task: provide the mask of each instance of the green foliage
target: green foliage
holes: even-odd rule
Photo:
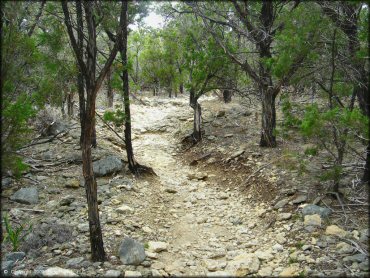
[[[3,242],[7,242],[11,244],[13,252],[18,251],[21,241],[30,233],[32,228],[32,224],[27,226],[29,227],[27,229],[26,224],[21,224],[16,227],[12,226],[9,220],[9,219],[8,215],[4,215],[3,219],[3,223],[5,224],[6,233],[4,237]]]
[[[284,118],[283,119],[283,127],[288,128],[297,127],[301,124],[301,120],[293,114],[293,104],[290,102],[289,97],[288,95],[284,95],[283,97],[282,95],[282,110]]]
[[[114,111],[106,111],[103,116],[104,121],[113,123],[116,127],[119,127],[123,125],[125,121],[125,114],[123,110],[119,108],[118,108]]]

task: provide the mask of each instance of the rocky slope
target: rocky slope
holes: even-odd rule
[[[236,133],[229,134],[222,122],[226,112],[228,122],[240,127],[247,122],[255,122],[253,113],[247,111],[237,102],[222,106],[223,112],[219,113],[218,100],[212,97],[205,97],[202,101],[206,130],[211,127],[206,124],[221,122],[220,130],[225,129],[221,141],[232,139],[232,144],[218,145],[218,155],[207,155],[193,163],[189,163],[189,151],[184,152],[179,139],[191,129],[192,112],[185,97],[173,100],[161,99],[146,99],[147,106],[132,104],[134,144],[136,159],[142,164],[152,167],[158,177],[134,178],[120,159],[125,157],[122,143],[102,123],[98,122],[98,148],[93,151],[98,185],[98,191],[104,240],[109,261],[93,263],[89,259],[89,246],[87,212],[81,170],[80,152],[78,146],[79,128],[70,129],[58,140],[28,148],[24,152],[30,157],[28,161],[33,166],[29,174],[19,180],[3,179],[3,213],[8,212],[13,223],[33,222],[32,232],[21,245],[19,253],[11,253],[8,246],[3,244],[2,271],[11,271],[15,275],[71,276],[75,275],[88,276],[192,276],[293,276],[339,276],[343,275],[364,276],[369,274],[368,246],[369,234],[366,225],[348,229],[333,221],[333,212],[322,204],[312,205],[313,199],[307,192],[286,189],[279,192],[278,198],[268,197],[265,202],[254,199],[253,192],[245,193],[230,175],[237,173],[245,175],[239,168],[239,157],[251,157],[248,167],[258,167],[252,158],[262,156],[254,144],[244,146]],[[276,193],[278,182],[267,176],[259,181]],[[237,172],[222,172],[217,166],[221,160],[230,164]],[[208,134],[205,139],[213,142],[221,138],[217,132],[212,135]],[[76,122],[71,122],[68,127],[78,126]],[[275,166],[271,171],[279,172]]]

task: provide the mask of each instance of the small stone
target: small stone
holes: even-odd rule
[[[104,176],[117,172],[121,171],[123,168],[123,164],[120,157],[115,156],[111,155],[100,160],[93,162],[93,168],[95,176],[98,177]]]
[[[149,234],[153,232],[154,231],[150,228],[146,226],[145,225],[142,229],[145,233],[149,233]]]
[[[302,248],[303,251],[310,250],[312,249],[312,246],[310,245],[303,245]]]
[[[137,271],[132,271],[128,270],[126,271],[125,272],[124,278],[125,277],[142,277],[142,276],[141,272]]]
[[[347,232],[335,225],[331,225],[326,228],[325,234],[330,235],[335,235],[341,237],[346,237],[348,233],[349,232]]]
[[[356,255],[348,256],[344,257],[343,260],[345,262],[359,262],[359,263],[364,261],[367,258],[366,255],[362,254],[354,254]]]
[[[312,214],[314,215],[306,215],[304,218],[304,225],[307,226],[321,226],[321,219],[320,215],[316,214]]]
[[[277,209],[284,207],[287,203],[288,205],[289,200],[287,199],[283,199],[279,201],[274,205],[274,207],[272,208]]]
[[[279,215],[278,213],[277,219],[278,221],[287,220],[291,218],[292,216],[292,214],[290,213],[280,213]]]
[[[67,269],[65,269],[58,267],[51,267],[42,272],[42,276],[47,277],[77,277],[78,275],[71,270]]]
[[[165,242],[161,242],[149,241],[148,244],[149,246],[148,251],[157,253],[163,251],[167,251],[168,244]]]
[[[157,259],[158,258],[158,254],[156,253],[145,251],[146,256],[151,259]]]
[[[121,272],[118,270],[108,270],[105,275],[107,277],[119,277],[121,276]]]
[[[38,191],[36,187],[29,187],[27,188],[22,188],[12,195],[10,198],[13,201],[24,204],[37,204],[39,201],[39,196]]]
[[[295,265],[290,265],[292,266],[287,267],[282,270],[282,272],[280,272],[279,276],[286,277],[298,276],[300,271],[300,270],[299,266]]]
[[[272,273],[273,269],[272,267],[268,266],[261,268],[258,272],[257,274],[262,277],[270,277]]]
[[[178,192],[176,189],[172,188],[167,188],[166,187],[165,192],[169,193],[174,194]]]
[[[23,260],[25,258],[26,254],[23,252],[12,252],[5,255],[5,260],[8,261],[14,261],[14,262]]]
[[[116,212],[123,214],[130,213],[134,211],[135,210],[130,207],[126,205],[123,205],[119,207],[116,210]]]
[[[231,261],[229,261],[225,270],[229,272],[234,276],[244,276],[250,274],[256,273],[258,271],[260,264],[258,257],[254,254],[245,253],[236,257]]]
[[[272,246],[272,248],[273,250],[279,252],[283,251],[284,248],[283,247],[281,244],[278,243]]]
[[[270,261],[268,260],[271,260],[273,258],[273,254],[272,256],[271,251],[267,250],[265,251],[259,250],[254,253],[260,260]]]
[[[87,223],[80,223],[82,224],[78,224],[77,229],[82,232],[88,232],[89,230],[89,224]]]
[[[70,188],[76,189],[80,187],[80,181],[77,179],[68,179],[67,181],[66,179],[65,187]]]
[[[294,203],[292,204],[298,204],[306,201],[307,199],[307,195],[300,195],[298,196],[290,202]]]
[[[352,246],[344,242],[341,242],[336,245],[336,249],[337,253],[341,254],[345,254],[352,253],[354,249]]]
[[[331,210],[327,208],[320,207],[316,205],[309,204],[309,205],[304,206],[302,210],[302,214],[305,216],[307,215],[318,214],[323,218],[324,218],[328,217],[331,213]]]
[[[66,262],[66,266],[70,268],[74,268],[79,267],[79,266],[84,260],[84,258],[82,257],[79,257],[70,259]]]
[[[60,200],[60,203],[59,201],[60,206],[69,206],[75,199],[75,197],[69,195],[64,197]]]
[[[119,253],[120,259],[123,264],[130,265],[138,265],[145,260],[146,257],[145,252],[144,246],[139,242],[131,238],[126,237],[123,241],[120,246]]]
[[[225,110],[221,110],[217,112],[216,115],[217,118],[224,117],[226,113]]]

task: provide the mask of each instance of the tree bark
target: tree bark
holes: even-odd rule
[[[232,96],[232,92],[228,90],[223,90],[223,99],[225,103],[227,103],[231,102]]]
[[[87,58],[86,65],[87,71],[85,74],[86,93],[87,95],[86,108],[84,120],[84,132],[82,148],[83,174],[85,181],[86,194],[88,205],[88,212],[90,235],[90,239],[92,258],[93,261],[104,261],[106,257],[100,223],[97,196],[97,186],[93,171],[91,149],[92,145],[96,144],[96,134],[95,137],[95,143],[93,136],[95,132],[95,105],[97,89],[97,85],[95,73],[96,71],[96,57],[97,53],[96,42],[96,36],[95,21],[93,15],[92,6],[92,2],[84,2],[85,15],[88,34],[87,48]]]
[[[183,83],[180,83],[179,90],[181,95],[182,94],[184,93],[184,87]]]
[[[74,102],[73,100],[74,94],[73,92],[69,92],[67,96],[67,111],[68,117],[71,119],[72,118],[74,114],[74,113],[73,109],[74,111],[73,105],[74,107]]]
[[[195,95],[195,93],[196,92],[192,91],[190,93],[190,106],[193,108],[194,112],[193,130],[193,134],[192,135],[195,142],[198,142],[202,140],[201,127],[201,107],[199,103],[198,104],[198,99]]]
[[[122,78],[123,86],[123,95],[125,118],[125,128],[124,133],[126,150],[129,168],[132,173],[137,174],[138,166],[134,158],[133,145],[132,147],[131,124],[130,106],[129,89],[129,83],[127,65],[128,60],[127,57],[127,38],[128,34],[127,27],[127,11],[128,7],[127,1],[124,1],[123,4],[124,13],[123,18],[123,33],[122,38],[120,42],[120,51],[123,68]]]
[[[260,143],[260,147],[276,147],[276,138],[275,134],[276,120],[276,114],[275,103],[276,95],[270,90],[264,87],[265,88],[261,88],[262,92],[262,129]]]
[[[107,73],[107,78],[106,76],[107,84],[107,103],[109,108],[112,108],[113,106],[114,99],[113,95],[112,80],[111,81],[112,68],[110,67]]]

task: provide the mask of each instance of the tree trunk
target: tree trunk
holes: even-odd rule
[[[195,142],[198,142],[202,140],[201,127],[201,107],[199,103],[198,104],[198,99],[193,91],[191,91],[190,94],[190,106],[193,108],[194,112],[193,132],[193,134],[192,135]]]
[[[127,157],[130,171],[135,174],[137,174],[137,164],[134,158],[134,154],[133,150],[131,134],[131,119],[130,110],[129,87],[129,82],[127,66],[128,61],[127,56],[127,38],[128,34],[127,27],[127,1],[124,1],[124,9],[123,30],[123,34],[122,39],[120,43],[120,51],[123,68],[124,69],[122,74],[123,90],[124,105],[125,121],[125,131],[124,129],[125,142]]]
[[[73,96],[74,98],[74,94],[75,93],[71,92],[67,95],[67,110],[68,116],[70,119],[73,118],[74,113],[73,109],[74,111],[73,104],[74,106]]]
[[[179,90],[181,95],[182,94],[184,93],[184,87],[183,83],[180,83]]]
[[[370,141],[369,139],[367,146],[366,152],[367,152],[366,156],[366,160],[364,173],[362,179],[362,181],[369,184],[370,180]]]
[[[77,81],[78,88],[79,104],[79,115],[81,128],[80,141],[80,146],[82,146],[83,139],[84,135],[83,136],[84,130],[84,126],[85,108],[85,104],[84,85],[84,80],[83,75],[80,71],[78,74]]]
[[[228,90],[223,90],[223,99],[225,103],[227,103],[231,102],[232,96],[232,92]]]
[[[169,98],[172,98],[172,88],[170,88],[169,91]]]
[[[90,235],[90,240],[92,259],[94,261],[104,261],[106,258],[101,228],[100,223],[98,206],[97,193],[97,186],[93,171],[92,163],[91,146],[91,139],[94,127],[93,121],[91,121],[91,117],[95,117],[94,109],[96,109],[91,105],[88,109],[89,116],[85,117],[84,122],[84,126],[85,126],[83,139],[82,148],[83,174],[85,182],[85,187],[86,195],[88,206],[88,215]]]
[[[262,129],[260,143],[260,147],[276,147],[275,126],[276,128],[276,114],[275,103],[276,95],[270,90],[266,88],[262,88]]]
[[[113,95],[112,80],[111,81],[112,68],[110,67],[107,73],[107,78],[106,76],[107,84],[107,103],[109,108],[112,108],[113,106],[114,99]]]
[[[153,91],[153,96],[156,96],[156,86],[154,86]]]

